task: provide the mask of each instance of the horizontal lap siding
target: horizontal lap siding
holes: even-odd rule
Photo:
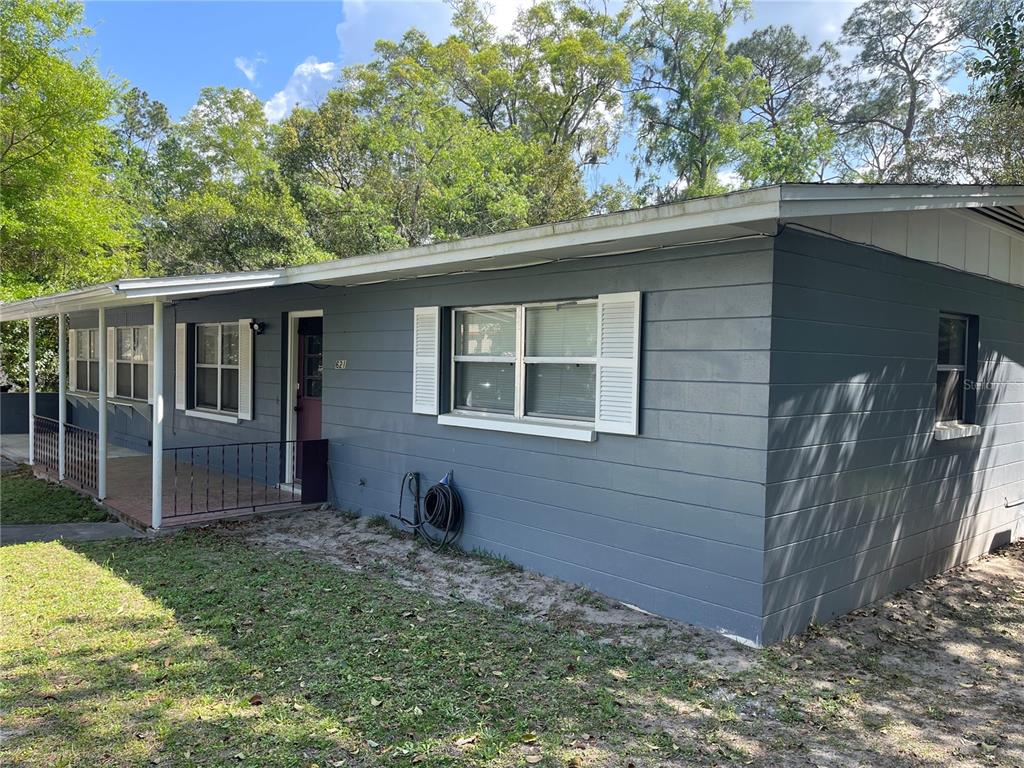
[[[451,468],[468,510],[461,546],[500,554],[527,567],[587,585],[647,609],[757,640],[760,630],[765,458],[767,431],[771,252],[766,240],[698,246],[505,271],[338,290],[325,315],[324,431],[331,442],[331,476],[337,505],[367,515],[390,515],[397,509],[399,484],[405,472],[418,471],[424,488]],[[644,292],[640,437],[601,434],[593,444],[437,425],[436,418],[411,413],[412,311],[415,306],[452,306],[549,300],[633,290]],[[336,358],[348,361],[344,371],[332,368]]]
[[[164,438],[165,448],[226,443],[276,441],[282,437],[282,340],[288,333],[281,313],[304,310],[327,309],[329,292],[309,285],[255,290],[180,302],[165,311],[165,336],[167,352],[164,388],[166,404],[165,418],[169,425]],[[235,322],[243,317],[257,320],[265,325],[264,333],[253,337],[253,419],[230,424],[189,416],[174,407],[174,365],[173,348],[176,323],[204,323]]]
[[[812,619],[823,621],[982,553],[1012,535],[1020,511],[1003,503],[1024,496],[1024,289],[819,236],[788,230],[776,240],[766,498],[764,636],[767,643],[803,628]],[[977,419],[984,429],[980,437],[941,442],[933,440],[937,325],[940,310],[980,315],[981,343]]]

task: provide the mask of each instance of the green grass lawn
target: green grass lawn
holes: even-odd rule
[[[10,765],[271,765],[275,766],[404,765],[575,765],[586,749],[592,757],[674,748],[651,724],[642,722],[643,702],[666,697],[715,710],[722,706],[703,699],[697,678],[634,661],[626,651],[528,623],[476,604],[443,604],[384,580],[347,572],[296,555],[275,556],[211,532],[194,532],[170,538],[73,545],[35,544],[0,549],[3,579],[1,647],[5,650],[2,708],[11,734],[0,749],[0,762]]]
[[[4,524],[36,524],[78,522],[98,522],[108,519],[107,512],[88,497],[69,488],[35,478],[29,468],[23,467],[0,476],[0,521]]]
[[[748,766],[866,765],[895,768],[965,764],[1019,766],[1024,756],[1020,660],[1024,651],[1024,548],[1019,546],[846,619],[749,657],[751,667],[731,669],[674,658],[653,646],[622,647],[476,603],[445,601],[401,586],[385,574],[347,571],[311,554],[277,554],[232,529],[212,528],[165,537],[75,544],[32,544],[0,547],[0,765],[23,766],[439,766]]]

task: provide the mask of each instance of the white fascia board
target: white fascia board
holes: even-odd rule
[[[353,279],[374,275],[384,278],[390,274],[466,264],[475,270],[486,268],[487,262],[505,259],[537,263],[557,258],[557,251],[583,247],[591,248],[594,256],[623,251],[615,245],[622,240],[641,244],[645,239],[708,228],[732,226],[743,229],[746,234],[773,233],[779,210],[778,186],[726,195],[522,229],[498,234],[290,268],[286,270],[284,283],[325,282]],[[743,224],[761,224],[744,229]],[[742,234],[738,229],[734,236]]]
[[[95,286],[46,296],[31,298],[0,305],[0,321],[24,320],[33,317],[41,317],[98,306],[108,306],[117,302],[116,283],[105,283]]]
[[[783,220],[813,216],[891,212],[1024,205],[1024,185],[831,185],[797,184],[781,187],[780,216]]]
[[[130,293],[146,290],[152,295],[159,290],[167,296],[179,292],[194,292],[198,290],[218,290],[235,286],[247,287],[251,284],[265,285],[273,282],[281,277],[285,269],[281,269],[227,273],[210,273],[187,276],[153,277],[147,278],[125,278],[115,283],[120,292]]]
[[[280,276],[276,273],[274,276],[250,278],[245,280],[235,279],[219,281],[207,279],[166,285],[139,283],[126,287],[119,286],[119,292],[130,300],[165,298],[169,300],[179,297],[228,292],[270,287],[282,284]]]

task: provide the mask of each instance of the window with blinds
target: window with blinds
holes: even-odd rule
[[[593,422],[595,417],[597,346],[597,300],[574,300],[565,302],[457,309],[453,311],[453,407],[457,410],[517,417],[531,417]]]

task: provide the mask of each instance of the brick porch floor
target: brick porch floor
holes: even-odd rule
[[[271,511],[293,507],[300,502],[300,494],[246,477],[242,477],[179,461],[176,474],[173,458],[165,457],[163,465],[162,528],[166,528],[213,521],[259,511]],[[144,528],[151,528],[151,456],[133,451],[133,455],[107,458],[107,496],[104,503],[129,523]]]

